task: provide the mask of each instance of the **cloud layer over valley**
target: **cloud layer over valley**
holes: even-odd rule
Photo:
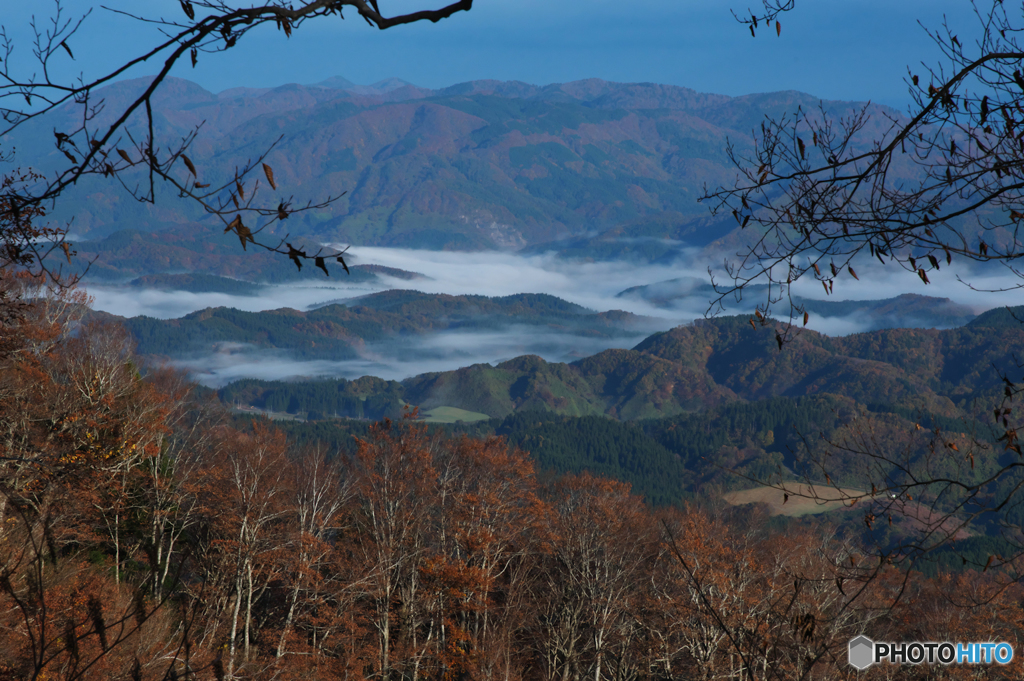
[[[301,359],[287,348],[262,348],[252,344],[207,343],[208,351],[169,358],[194,372],[204,384],[220,385],[243,376],[268,379],[327,376],[354,378],[367,374],[396,380],[424,372],[449,370],[476,363],[495,363],[524,354],[536,354],[549,361],[571,361],[611,348],[630,348],[651,333],[701,318],[708,308],[707,253],[690,250],[674,263],[646,264],[626,260],[590,262],[563,258],[554,253],[527,255],[503,252],[462,252],[377,248],[352,248],[353,262],[386,266],[424,275],[411,281],[386,276],[348,284],[343,275],[328,280],[264,286],[251,295],[89,285],[95,309],[126,317],[145,316],[170,320],[209,307],[225,307],[254,312],[284,308],[307,310],[342,301],[357,305],[350,299],[390,289],[414,289],[425,293],[498,297],[522,293],[546,293],[597,312],[620,310],[635,314],[608,335],[557,323],[521,324],[512,316],[482,329],[445,328],[354,344],[350,357]],[[990,308],[1024,303],[1021,292],[987,293],[975,291],[957,281],[955,267],[942,270],[927,288],[911,273],[864,263],[859,268],[862,280],[840,279],[832,296],[826,298],[818,282],[808,281],[795,286],[794,293],[811,301],[810,328],[833,336],[890,326],[950,326]],[[970,272],[961,269],[958,274],[977,288],[1001,289],[1016,282],[1002,271]],[[903,299],[888,305],[838,305],[842,300],[873,301],[892,299],[904,292],[951,300]],[[741,303],[729,300],[727,313],[750,314],[764,293],[753,290]],[[779,306],[776,315],[784,319],[789,308]]]

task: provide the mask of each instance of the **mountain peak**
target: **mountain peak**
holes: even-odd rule
[[[405,87],[417,88],[414,84],[399,78],[392,77],[384,79],[368,85],[359,85],[339,75],[329,78],[314,84],[314,87],[345,90],[360,95],[381,95]]]
[[[356,84],[340,75],[336,75],[314,84],[316,86],[327,88],[342,89],[349,89],[355,87],[357,87]]]

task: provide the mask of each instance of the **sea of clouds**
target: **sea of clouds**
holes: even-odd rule
[[[570,361],[611,348],[630,348],[651,333],[703,318],[713,306],[705,291],[674,297],[669,305],[657,304],[637,295],[619,296],[627,288],[670,282],[662,285],[677,292],[709,280],[707,254],[688,250],[674,263],[648,264],[631,261],[582,261],[563,258],[556,254],[525,255],[506,252],[462,252],[356,247],[351,249],[352,262],[392,267],[424,275],[412,281],[384,277],[373,284],[348,284],[342,276],[316,283],[308,282],[268,286],[251,296],[88,285],[94,308],[127,317],[142,315],[165,319],[176,318],[204,308],[224,306],[250,311],[292,308],[301,310],[394,288],[434,293],[502,296],[520,293],[547,293],[596,311],[624,310],[647,318],[631,332],[608,338],[596,338],[562,330],[515,324],[493,331],[445,331],[365,346],[358,359],[297,361],[285,351],[229,346],[203,357],[181,358],[178,364],[194,372],[201,382],[215,387],[243,377],[270,379],[324,376],[354,378],[367,374],[397,380],[425,372],[450,370],[476,363],[496,363],[523,354],[536,354],[550,361]],[[999,306],[1024,304],[1024,290],[997,291],[1016,285],[1019,280],[1004,268],[981,270],[946,268],[930,275],[931,285],[924,285],[916,274],[866,261],[858,266],[859,282],[846,274],[838,278],[831,296],[826,297],[819,281],[807,280],[794,285],[794,294],[812,299],[877,300],[908,293],[947,298],[980,312]],[[869,329],[878,322],[861,313],[844,317],[812,316],[807,327],[831,335],[844,335]],[[741,302],[726,298],[727,313],[750,314],[762,298],[748,293]],[[780,318],[788,317],[788,308],[781,304],[774,309]]]

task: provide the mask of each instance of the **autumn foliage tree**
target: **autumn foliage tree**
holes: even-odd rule
[[[559,678],[568,681],[673,678],[730,679],[846,679],[845,642],[866,629],[891,637],[963,637],[975,630],[1000,641],[1020,638],[1019,590],[1008,589],[989,571],[982,579],[950,576],[916,580],[818,529],[778,534],[755,522],[732,525],[696,507],[651,510],[626,484],[585,474],[541,481],[528,455],[499,439],[448,438],[411,420],[374,424],[351,457],[315,449],[295,450],[269,421],[232,424],[171,371],[140,373],[123,335],[79,321],[67,290],[34,301],[23,321],[26,345],[4,358],[0,379],[0,424],[4,426],[0,464],[0,675],[6,678],[503,679]],[[957,592],[989,607],[967,610],[949,597]],[[897,678],[915,678],[915,670],[891,670]]]
[[[33,290],[17,323],[19,341],[0,360],[0,645],[0,677],[19,679],[195,678],[312,679],[561,679],[569,681],[644,679],[842,679],[850,677],[844,656],[847,640],[861,632],[896,640],[984,637],[1017,642],[1021,638],[1020,587],[1007,581],[1000,565],[978,566],[978,573],[912,578],[854,543],[810,525],[784,534],[767,529],[763,518],[728,524],[716,512],[688,507],[653,510],[624,483],[587,474],[560,477],[539,476],[529,455],[500,439],[451,438],[412,419],[374,423],[351,456],[315,449],[294,449],[270,421],[232,422],[173,370],[141,370],[122,331],[83,319],[84,299],[67,288],[39,289],[39,279],[22,279]],[[918,678],[918,668],[879,667],[875,676]]]
[[[0,528],[4,549],[0,564],[0,593],[11,619],[4,629],[5,649],[13,652],[8,672],[33,678],[60,668],[66,679],[101,673],[122,656],[107,653],[131,638],[144,650],[143,636],[158,625],[146,595],[119,579],[128,544],[125,478],[146,459],[157,454],[169,432],[164,421],[169,399],[140,377],[132,361],[131,348],[123,331],[79,323],[83,299],[64,288],[35,300],[19,319],[17,329],[22,346],[3,358],[0,373],[0,423],[3,429],[0,444]],[[106,580],[89,569],[86,547],[113,552],[113,580]]]

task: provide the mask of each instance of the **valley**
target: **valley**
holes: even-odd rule
[[[357,0],[56,3],[8,3],[0,20],[0,578],[0,679],[307,681],[818,681],[1024,678],[1024,220],[1024,109],[1020,15],[1003,2],[816,3],[770,0],[745,8],[717,2],[572,3]]]
[[[760,119],[818,103],[796,91],[730,98],[677,87],[592,80],[538,87],[515,82],[475,81],[433,91],[394,80],[368,89],[337,78],[314,85],[210,93],[187,81],[171,79],[159,101],[161,134],[177,134],[202,121],[204,134],[191,152],[203,181],[219,182],[263,148],[290,206],[342,195],[329,205],[268,224],[265,237],[291,240],[298,248],[344,252],[350,270],[301,268],[276,254],[241,249],[238,238],[179,202],[166,201],[151,207],[114,198],[105,188],[77,187],[75,255],[69,262],[95,298],[93,320],[123,323],[147,364],[186,370],[242,419],[269,414],[297,443],[317,441],[353,454],[351,441],[372,419],[400,419],[413,408],[433,430],[499,437],[530,452],[540,469],[560,474],[588,472],[622,479],[655,506],[710,498],[742,508],[759,500],[791,520],[826,513],[842,528],[852,521],[840,501],[795,500],[783,509],[774,494],[789,484],[833,490],[813,464],[829,450],[820,442],[870,436],[917,462],[927,457],[927,441],[907,435],[922,426],[993,447],[995,436],[978,405],[1000,400],[1001,378],[1012,372],[1024,335],[983,291],[963,287],[958,278],[999,283],[993,270],[950,268],[928,289],[866,261],[857,265],[865,281],[844,280],[837,295],[801,287],[759,321],[750,312],[769,292],[763,285],[749,285],[741,299],[711,285],[715,266],[759,237],[731,219],[712,218],[696,200],[705,186],[727,181],[726,140],[743,150]],[[863,482],[852,453],[830,461],[831,484],[855,486]],[[131,96],[145,82],[124,81],[103,91],[112,104]],[[831,114],[855,111],[856,102],[824,102]],[[896,542],[913,530],[911,522],[882,542]],[[781,352],[775,334],[794,323]]]

